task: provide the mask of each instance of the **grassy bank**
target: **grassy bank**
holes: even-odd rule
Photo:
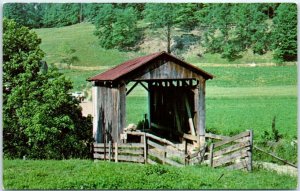
[[[223,169],[212,169],[208,167],[201,167],[193,166],[180,168],[168,166],[154,165],[148,165],[127,163],[94,162],[85,160],[43,161],[4,160],[4,185],[5,189],[295,189],[297,185],[297,178],[283,175],[278,175],[275,173],[256,169],[251,173],[239,171],[230,171]]]
[[[106,50],[100,47],[98,41],[97,37],[93,34],[95,30],[94,26],[90,23],[82,23],[74,25],[58,28],[54,28],[34,29],[42,40],[41,48],[46,52],[45,60],[49,63],[61,63],[62,58],[66,56],[65,49],[73,49],[75,52],[71,55],[76,57],[77,61],[72,64],[76,66],[113,66],[129,59],[148,54],[162,50],[166,50],[166,40],[161,29],[154,31],[147,29],[144,34],[145,34],[142,43],[141,41],[137,52],[123,52],[116,50]],[[251,50],[241,53],[243,57],[234,61],[229,61],[223,58],[218,54],[203,53],[203,48],[198,44],[188,50],[182,55],[185,59],[187,61],[191,63],[233,64],[248,63],[268,63],[273,62],[272,57],[271,51],[264,55],[253,54]],[[175,31],[174,35],[179,35],[182,33]],[[196,56],[198,53],[202,53],[201,57]],[[143,27],[143,25],[139,25],[139,27]]]

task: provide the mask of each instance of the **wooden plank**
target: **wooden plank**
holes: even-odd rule
[[[193,141],[198,141],[198,140],[197,136],[189,134],[183,134],[183,138]]]
[[[123,148],[119,148],[118,151],[119,154],[132,154],[139,155],[143,155],[144,153],[143,149],[131,149]]]
[[[151,149],[148,150],[148,155],[155,157],[161,160],[162,162],[164,160],[163,156],[159,154]]]
[[[215,157],[229,153],[243,148],[248,147],[248,150],[252,149],[248,146],[250,146],[250,142],[248,141],[246,142],[238,143],[236,144],[225,148],[214,152],[214,157]]]
[[[122,155],[118,155],[118,161],[122,161],[133,162],[144,163],[144,158],[141,156],[134,156]]]
[[[250,142],[249,140],[250,144],[250,149],[248,150],[248,154],[249,160],[247,162],[247,169],[248,171],[252,171],[252,158],[253,144],[253,130],[249,130],[250,135],[249,136]]]
[[[191,159],[199,155],[200,151],[200,150],[187,156],[187,158]]]
[[[216,148],[223,145],[234,141],[238,139],[242,138],[246,136],[249,136],[250,132],[249,134],[249,131],[245,131],[247,132],[243,132],[228,139],[226,139],[222,141],[216,142],[215,144],[215,148]]]
[[[146,165],[147,159],[147,140],[146,133],[144,133],[144,148],[143,153],[144,151],[143,155],[144,153],[144,157],[145,161],[144,159]]]
[[[126,132],[126,134],[139,136],[143,136],[144,134],[144,132],[133,131],[131,132]]]
[[[149,89],[144,85],[142,81],[139,81],[139,82],[144,88],[146,90],[149,92]]]
[[[117,145],[119,146],[117,147],[122,148],[143,148],[144,146],[144,144],[140,143],[125,143],[127,144],[123,143],[121,143]]]
[[[148,144],[149,145],[161,151],[162,152],[167,152],[167,154],[177,155],[177,156],[181,157],[185,157],[185,154],[181,151],[177,150],[179,151],[172,150],[166,147],[154,142],[150,140],[147,140]]]
[[[191,108],[188,101],[187,96],[186,94],[182,95],[184,96],[184,100],[186,109],[188,114],[188,119],[189,125],[191,132],[191,134],[195,136],[196,135],[195,131],[195,127],[194,126],[192,117],[191,112]]]
[[[245,149],[239,150],[234,152],[229,155],[227,155],[223,157],[216,159],[212,159],[214,160],[213,163],[213,167],[217,167],[230,162],[234,160],[248,156],[247,153],[248,148],[243,148]]]
[[[108,145],[109,143],[109,152],[108,150],[109,156],[109,161],[111,161],[111,149],[112,151],[111,145],[111,141],[109,141]]]
[[[183,139],[184,151],[184,155],[186,156],[188,152],[187,147],[187,141],[184,137]],[[188,165],[189,161],[187,157],[185,157],[185,165]]]
[[[156,148],[157,149],[161,150],[163,152],[165,148],[164,147],[164,146],[158,144],[150,140],[148,140],[148,145],[149,145]]]
[[[247,165],[248,161],[244,159],[242,159],[242,160],[238,162],[228,166],[225,168],[232,170],[238,170],[247,168]]]
[[[95,143],[93,144],[94,148],[95,148],[102,147],[100,148],[104,147],[104,143]]]
[[[104,148],[95,148],[93,149],[95,153],[96,152],[104,153]],[[107,149],[106,148],[106,150],[107,150]]]
[[[209,159],[209,163],[212,168],[213,166],[213,154],[214,144],[213,142],[210,146]]]
[[[229,136],[218,135],[210,133],[205,133],[205,137],[208,138],[220,140],[222,140],[230,138]]]
[[[151,138],[163,143],[165,143],[174,147],[177,148],[178,146],[171,142],[167,140],[154,135],[147,133],[146,132],[146,136],[149,138]]]
[[[104,161],[106,156],[103,154],[95,153],[93,155],[95,160],[96,159],[104,159]]]
[[[202,76],[196,79],[200,80],[199,81],[198,89],[198,93],[195,95],[198,95],[198,108],[194,110],[197,110],[197,118],[196,116],[197,122],[197,129],[198,135],[200,138],[200,146],[204,145],[205,143],[205,130],[206,124],[205,126],[206,121],[206,117],[205,102],[205,85],[206,81]]]
[[[126,96],[130,94],[129,93],[140,83],[138,82],[137,82],[126,92]]]
[[[147,158],[147,163],[154,165],[155,164],[159,164],[149,158]]]
[[[179,117],[177,109],[177,105],[175,101],[174,103],[173,106],[173,110],[174,110],[176,125],[179,133],[180,132],[181,134],[182,130]]]
[[[213,139],[222,140],[220,141],[232,138],[230,136],[218,135],[210,133],[206,133],[205,136],[206,138]],[[248,138],[250,137],[246,137],[239,139],[232,142],[243,142],[251,140]]]
[[[118,144],[119,143],[115,142],[115,161],[117,164],[118,160]]]
[[[165,164],[166,163],[173,166],[179,167],[183,167],[184,165],[172,160],[168,158],[163,159],[165,160]]]

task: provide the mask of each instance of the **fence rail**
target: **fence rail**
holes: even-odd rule
[[[227,166],[230,169],[244,169],[251,170],[252,166],[252,140],[253,138],[252,131],[247,131],[231,137],[218,135],[207,133],[205,138],[215,139],[220,141],[211,144],[209,149],[206,144],[204,145],[196,151],[192,152],[188,152],[188,141],[192,144],[199,139],[197,136],[186,134],[183,135],[183,141],[184,149],[173,143],[167,140],[151,134],[142,132],[128,132],[121,137],[127,137],[127,135],[136,136],[140,136],[141,143],[94,143],[94,159],[108,160],[117,162],[120,161],[155,164],[161,163],[179,167],[194,164],[205,163],[213,167]]]
[[[209,162],[210,166],[214,167],[225,166],[230,169],[245,169],[249,171],[253,170],[252,169],[252,149],[253,137],[253,133],[250,129],[237,135],[230,137],[225,136],[219,137],[221,141],[219,141],[210,145],[209,154]],[[211,136],[214,137],[216,136]]]

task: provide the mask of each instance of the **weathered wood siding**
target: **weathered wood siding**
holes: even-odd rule
[[[94,135],[96,142],[100,143],[110,140],[114,142],[118,141],[120,134],[125,126],[126,95],[126,90],[125,86],[117,87],[110,87],[94,86],[93,91],[94,109],[94,125],[93,129]],[[108,136],[104,137],[106,131],[108,132]]]
[[[176,79],[189,78],[202,79],[203,77],[191,71],[184,67],[180,66],[180,65],[170,61],[167,62],[147,72],[139,77],[135,78],[138,80],[151,79]]]
[[[197,87],[194,91],[195,109],[195,116],[194,121],[197,132],[197,135],[199,135],[201,145],[204,145],[205,141],[205,128],[206,126],[205,121],[206,117],[205,98],[205,80],[203,79],[201,79]]]

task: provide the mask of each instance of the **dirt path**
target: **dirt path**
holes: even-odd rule
[[[287,165],[280,165],[273,163],[266,162],[254,161],[253,164],[254,166],[262,168],[268,170],[275,171],[279,174],[284,174],[292,176],[298,176],[298,172],[297,168]]]
[[[277,66],[277,64],[275,63],[252,63],[236,64],[225,64],[209,63],[195,63],[193,64],[197,66],[198,67],[268,67]],[[297,65],[296,61],[295,63],[286,63],[285,66],[290,66]]]
[[[82,112],[83,116],[88,116],[86,115],[91,114],[93,117],[93,105],[91,101],[84,101],[80,103],[80,105],[82,108]]]
[[[277,64],[275,63],[254,63],[236,64],[226,64],[208,63],[193,63],[195,66],[200,67],[266,67],[277,66]],[[67,66],[66,64],[56,63],[55,65],[62,68],[80,70],[86,71],[99,70],[106,70],[113,67],[114,66],[71,66]],[[284,65],[289,66],[297,65],[297,63],[287,63]]]

